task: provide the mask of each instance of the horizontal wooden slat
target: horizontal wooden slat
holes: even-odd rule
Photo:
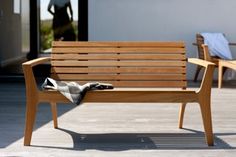
[[[186,102],[186,103],[193,102],[197,102],[199,101],[199,97],[196,93],[195,91],[183,90],[172,90],[168,89],[168,90],[163,89],[163,90],[156,88],[116,88],[112,90],[98,90],[88,91],[85,96],[83,100],[83,102],[91,102],[98,103],[102,102],[102,103],[106,102],[107,103],[115,102],[122,103],[120,102],[130,103],[141,102],[153,103],[160,102],[158,103],[165,102],[169,103],[172,102],[177,102],[181,103]],[[52,101],[57,102],[69,102],[69,100],[63,96],[60,92],[56,91],[43,91],[39,93],[39,97],[41,101],[48,102]]]
[[[93,41],[87,42],[74,42],[64,41],[62,42],[58,41],[54,41],[52,44],[53,47],[185,47],[184,42],[142,42],[122,42],[100,42],[102,41],[96,42],[91,42]]]
[[[51,77],[58,80],[86,80],[90,81],[103,80],[135,80],[151,80],[149,81],[158,80],[167,80],[171,81],[176,80],[186,80],[185,75],[181,74],[177,74],[159,75],[150,75],[152,74],[144,75],[126,75],[122,74],[117,75],[113,74],[105,75],[106,74],[101,75],[97,74],[52,74],[52,76]]]
[[[117,81],[115,82],[109,82],[112,84],[116,87],[178,87],[182,88],[180,87],[185,87],[187,86],[187,82],[185,81]]]
[[[152,88],[156,87],[160,87],[163,88],[161,87],[176,88],[182,88],[187,86],[187,82],[185,81],[100,81],[99,82],[108,83],[112,84],[115,87],[154,87]],[[78,83],[82,85],[88,83],[88,81],[78,81]],[[72,81],[77,81],[75,80],[69,80]]]
[[[155,60],[159,59],[164,60],[184,60],[187,58],[182,54],[141,54],[143,55],[137,54],[119,54],[121,55],[113,54],[92,54],[88,55],[84,54],[52,54],[52,60],[63,60],[67,59],[74,60],[82,59],[87,60],[113,60],[117,59],[124,60],[131,60],[129,59],[136,60],[142,60],[140,59],[149,60]]]
[[[71,61],[65,60],[67,61],[51,61],[52,66],[57,66],[61,67],[62,66],[101,66],[99,67],[104,66],[144,66],[148,67],[157,66],[185,66],[186,64],[186,62],[184,61],[160,61],[156,62],[150,61],[149,62],[143,61],[108,61]]]
[[[157,73],[161,74],[170,73],[176,74],[174,73],[185,73],[186,71],[185,67],[131,67],[133,68],[125,67],[119,67],[121,68],[113,67],[91,67],[87,68],[87,67],[82,68],[74,67],[54,67],[51,69],[51,73],[136,73],[140,74],[145,73]]]
[[[54,53],[66,53],[64,54],[71,53],[103,53],[101,54],[108,53],[143,53],[141,54],[150,53],[169,53],[180,54],[184,54],[186,49],[177,47],[169,48],[171,47],[163,48],[158,47],[156,48],[149,48],[151,47],[145,48],[136,48],[138,47],[132,48],[76,48],[70,47],[68,48],[53,48],[52,51]]]
[[[123,102],[127,103],[130,102],[134,103],[136,102],[143,103],[148,102],[146,103],[165,102],[177,102],[181,103],[186,102],[186,103],[193,102],[198,102],[198,95],[194,92],[196,91],[183,91],[185,90],[179,91],[170,91],[172,90],[166,91],[152,91],[149,87],[148,91],[141,91],[137,90],[137,89],[133,91],[125,90],[121,91],[117,90],[103,90],[97,91],[99,90],[93,91],[89,91],[86,95],[83,100],[83,102],[95,102],[93,103],[102,102],[119,102],[117,103]]]

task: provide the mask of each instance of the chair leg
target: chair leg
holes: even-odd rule
[[[197,66],[196,73],[195,72],[194,82],[196,82],[201,69],[203,68],[201,66]]]
[[[205,132],[205,136],[208,146],[213,146],[214,144],[214,140],[212,126],[212,120],[211,113],[210,100],[205,100],[208,98],[203,99],[200,103],[200,106],[203,122]]]
[[[26,120],[25,125],[24,146],[29,146],[31,142],[31,140],[34,124],[36,115],[37,107],[37,103],[33,101],[32,102],[28,101],[30,102],[27,102],[26,111]]]
[[[179,114],[179,128],[181,129],[183,126],[184,113],[185,111],[186,103],[182,103],[180,107]]]
[[[54,128],[58,128],[57,114],[57,106],[55,102],[51,102],[51,109],[52,115],[54,126]]]
[[[223,66],[219,65],[218,68],[218,88],[221,88],[222,87],[223,73]]]

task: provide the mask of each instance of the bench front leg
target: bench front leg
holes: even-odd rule
[[[24,144],[25,146],[29,146],[31,142],[32,133],[36,115],[37,107],[37,106],[39,102],[38,97],[38,92],[39,94],[37,87],[36,80],[34,76],[33,69],[33,67],[42,63],[49,61],[51,59],[48,57],[44,57],[46,58],[39,58],[34,60],[28,61],[22,64],[23,68],[24,75],[25,79],[26,91],[26,112],[25,129]]]
[[[202,97],[199,102],[200,106],[201,112],[204,128],[206,141],[208,145],[209,146],[213,146],[214,144],[214,139],[212,127],[212,122],[211,109],[211,105],[210,105],[211,103],[209,98],[202,96]]]
[[[201,66],[205,67],[205,70],[200,88],[197,92],[198,96],[198,103],[199,101],[202,117],[205,133],[206,140],[208,145],[213,147],[214,143],[212,124],[211,107],[211,91],[213,76],[214,68],[215,64],[207,61],[196,59],[188,59],[189,62],[194,63]]]
[[[24,142],[24,146],[29,146],[31,142],[31,139],[34,125],[35,121],[36,114],[37,110],[37,101],[36,103],[33,99],[32,101],[33,98],[30,99],[32,100],[27,100],[26,113],[25,131]]]

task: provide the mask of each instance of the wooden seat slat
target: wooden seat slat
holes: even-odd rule
[[[98,82],[108,83],[113,85],[114,87],[127,88],[131,87],[131,88],[135,87],[146,88],[146,87],[153,88],[182,88],[187,86],[187,82],[185,81],[110,81],[98,80]],[[92,81],[84,80],[85,81],[81,80],[83,81],[78,81],[80,85],[86,84],[87,83]],[[69,81],[67,80],[63,80],[63,79],[60,81]],[[71,80],[68,82],[73,81],[77,81],[75,80]]]

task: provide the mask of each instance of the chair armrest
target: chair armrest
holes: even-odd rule
[[[199,45],[196,43],[192,43],[192,45],[197,46]]]
[[[230,41],[229,45],[232,46],[236,46],[236,43],[231,43]],[[192,43],[193,46],[198,46],[198,44],[196,43]]]
[[[196,92],[199,93],[200,95],[204,95],[210,97],[212,84],[213,80],[213,76],[215,65],[214,63],[200,59],[194,58],[188,58],[188,62],[191,63],[205,67],[205,69],[201,84],[201,85],[198,91]]]
[[[236,43],[229,43],[230,46],[236,46]]]
[[[214,63],[204,60],[196,58],[189,58],[186,60],[190,63],[198,65],[205,67],[209,66],[213,66],[214,68],[215,64]]]

